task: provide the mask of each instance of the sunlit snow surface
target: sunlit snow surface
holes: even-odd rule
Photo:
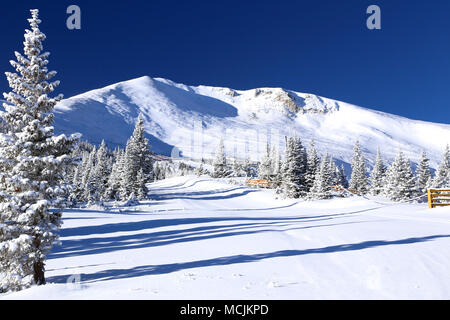
[[[291,200],[275,200],[272,191],[252,189],[207,178],[183,177],[170,179],[149,185],[151,199],[135,207],[116,209],[106,212],[98,208],[65,211],[61,234],[62,246],[55,247],[47,262],[48,284],[0,297],[18,299],[319,299],[450,299],[450,208],[427,209],[425,204],[394,204],[382,198],[367,199],[359,197],[310,202]],[[69,279],[76,283],[66,284]]]

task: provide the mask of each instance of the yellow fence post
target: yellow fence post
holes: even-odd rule
[[[428,198],[429,208],[443,207],[450,206],[450,189],[428,189]]]
[[[427,190],[428,196],[428,202],[429,208],[433,208],[432,197],[432,193],[431,189],[429,189]]]

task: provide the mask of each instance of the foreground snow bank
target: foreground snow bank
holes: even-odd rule
[[[97,208],[67,211],[64,216],[64,227],[61,232],[62,246],[54,248],[47,264],[48,284],[8,295],[2,295],[4,299],[234,299],[450,299],[450,279],[448,272],[450,265],[450,208],[428,209],[422,204],[394,204],[380,198],[363,199],[358,197],[312,202],[289,200],[275,200],[271,190],[259,190],[233,185],[207,178],[182,177],[170,179],[149,185],[152,199],[138,206],[102,211]]]

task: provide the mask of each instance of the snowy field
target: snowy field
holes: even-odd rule
[[[61,234],[62,246],[55,247],[47,262],[47,285],[5,295],[0,298],[27,299],[450,299],[450,208],[428,210],[425,204],[393,204],[382,198],[365,199],[358,197],[311,202],[288,200],[274,200],[273,192],[231,185],[208,178],[181,177],[150,184],[151,200],[134,207],[104,211],[93,209],[69,210],[64,213],[64,224]],[[67,283],[68,279],[75,280],[79,278],[81,283]]]

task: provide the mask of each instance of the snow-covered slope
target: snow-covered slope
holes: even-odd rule
[[[47,284],[7,295],[0,295],[0,299],[278,299],[450,299],[450,278],[448,273],[450,262],[450,233],[449,208],[428,209],[426,204],[395,204],[380,198],[349,197],[322,201],[275,200],[272,190],[249,189],[204,177],[178,177],[157,182],[149,185],[151,200],[142,202],[139,206],[113,209],[105,212],[98,208],[72,209],[64,213],[64,224],[61,233],[62,246],[54,247],[46,263]]]
[[[131,133],[139,111],[144,114],[147,130],[154,151],[165,154],[172,154],[173,147],[177,147],[184,156],[201,157],[210,157],[215,150],[219,137],[224,137],[229,156],[243,157],[248,148],[254,159],[264,151],[267,138],[283,149],[285,135],[297,134],[308,144],[313,137],[320,152],[329,152],[338,160],[349,163],[351,159],[355,140],[359,138],[369,162],[373,163],[378,145],[387,160],[392,160],[399,150],[403,150],[413,162],[417,161],[422,148],[428,151],[432,166],[436,167],[441,157],[445,144],[450,142],[450,125],[412,120],[313,95],[276,88],[263,88],[244,91],[204,86],[193,87],[158,78],[142,77],[85,93],[62,101],[56,108],[56,127],[59,132],[80,132],[91,142],[98,143],[103,139],[111,146],[123,146]]]

